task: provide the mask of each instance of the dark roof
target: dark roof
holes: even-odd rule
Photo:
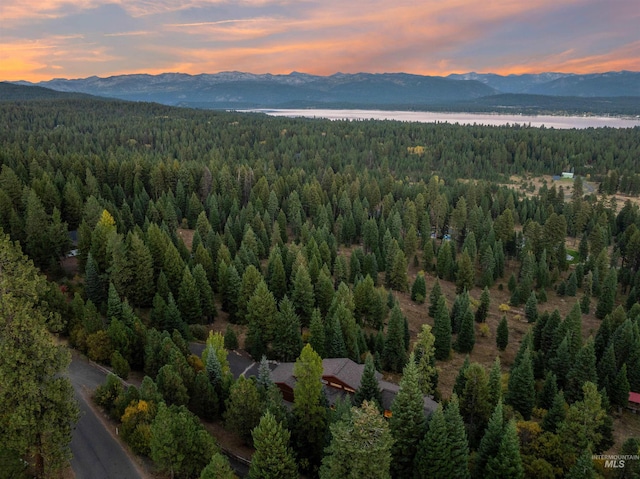
[[[335,377],[356,391],[359,387],[364,369],[364,365],[356,363],[348,358],[329,358],[323,360],[323,378],[330,377]],[[293,368],[295,363],[280,363],[271,373],[271,377],[274,383],[285,384],[292,388],[295,386],[295,378],[293,375]],[[389,410],[399,390],[399,385],[383,380],[380,373],[376,371],[376,377],[378,381],[381,392],[382,404],[383,408]],[[330,387],[326,387],[324,389],[330,404],[333,404],[338,396],[343,396],[345,392]],[[426,416],[436,410],[438,404],[428,396],[424,396],[424,410]]]

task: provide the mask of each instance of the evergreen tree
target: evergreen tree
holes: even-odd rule
[[[213,386],[209,380],[208,375],[205,371],[199,371],[196,375],[194,383],[193,392],[190,399],[189,408],[193,413],[204,419],[211,421],[218,415],[218,397]]]
[[[100,273],[97,263],[93,259],[93,257],[90,252],[87,259],[85,274],[85,291],[88,299],[94,304],[98,306],[104,302],[106,298],[105,283],[103,278]]]
[[[260,422],[262,407],[257,389],[255,383],[241,375],[232,386],[229,392],[229,396],[226,402],[226,410],[224,416],[225,424],[225,428],[238,434],[248,446],[252,444],[252,431]]]
[[[430,294],[430,303],[428,311],[430,317],[435,318],[438,308],[438,303],[439,299],[442,294],[441,287],[438,280],[436,280]]]
[[[457,397],[453,396],[444,414],[444,418],[447,426],[447,436],[448,454],[451,465],[451,477],[466,479],[470,478],[469,463],[469,447],[465,430],[465,425],[460,414]]]
[[[564,395],[562,391],[559,391],[555,396],[551,405],[541,424],[543,430],[548,432],[555,433],[557,432],[561,424],[564,420],[566,416],[566,403],[564,399]]]
[[[606,413],[603,409],[601,403],[601,397],[594,383],[588,382],[583,385],[583,394],[584,400],[576,402],[570,406],[566,414],[565,421],[559,426],[558,431],[561,441],[567,445],[571,451],[578,453],[587,449],[595,450],[595,446],[600,443],[602,436],[600,429],[603,424]]]
[[[554,373],[550,371],[546,373],[545,379],[542,390],[538,393],[537,400],[538,407],[548,410],[552,407],[553,401],[558,392],[557,383],[557,379]]]
[[[423,324],[413,350],[416,360],[416,364],[418,372],[418,381],[423,395],[433,395],[437,389],[438,379],[438,370],[436,369],[434,345],[435,339],[432,333],[429,325]]]
[[[403,292],[408,291],[407,262],[404,252],[402,250],[398,249],[393,257],[391,265],[389,287],[395,290]]]
[[[507,320],[504,314],[498,326],[496,334],[496,346],[500,351],[504,351],[508,345],[509,339],[509,332],[508,327]]]
[[[450,241],[443,242],[438,251],[437,258],[437,262],[436,269],[438,277],[441,279],[449,280],[453,278],[454,268],[451,243]]]
[[[450,314],[452,326],[452,333],[456,334],[459,332],[462,321],[464,316],[470,308],[470,301],[468,292],[464,290],[464,292],[456,295]]]
[[[209,321],[213,320],[217,313],[214,301],[214,294],[208,279],[207,274],[202,265],[198,264],[194,268],[192,273],[200,298],[200,305],[203,316]]]
[[[435,358],[439,360],[444,360],[449,358],[451,347],[451,324],[447,310],[445,299],[443,295],[440,295],[438,302],[438,313],[435,319],[433,334],[435,338]]]
[[[183,379],[172,364],[166,364],[159,369],[156,381],[159,391],[167,404],[174,404],[180,406],[187,405],[189,401],[189,397],[188,390],[184,383]]]
[[[412,353],[403,372],[403,376],[400,382],[400,389],[391,406],[392,415],[390,423],[391,434],[394,440],[391,450],[392,459],[391,466],[392,477],[408,477],[412,476],[414,458],[416,454],[419,442],[422,438],[425,421],[423,396],[420,390],[415,359]]]
[[[489,458],[487,462],[485,477],[491,479],[505,478],[522,479],[524,476],[524,471],[520,454],[518,437],[515,422],[511,421],[505,425],[503,435],[496,455]]]
[[[577,293],[577,287],[578,287],[576,274],[575,275],[575,271],[570,274],[570,275],[567,281],[567,286],[565,292],[567,296],[575,297]]]
[[[32,262],[23,255],[17,242],[12,243],[7,235],[0,234],[0,344],[0,412],[0,430],[2,434],[2,448],[28,461],[37,477],[51,476],[66,468],[71,457],[70,444],[73,426],[79,416],[78,406],[73,398],[73,389],[70,381],[64,372],[71,359],[67,349],[57,344],[47,328],[62,323],[59,313],[52,311],[44,293],[49,287],[45,278],[39,274]]]
[[[310,325],[310,332],[309,343],[314,350],[322,358],[326,357],[325,347],[326,341],[325,331],[321,316],[320,310],[317,307],[312,314]]]
[[[113,319],[122,319],[122,303],[119,295],[114,285],[110,281],[109,285],[107,299],[107,321],[111,321]]]
[[[459,333],[455,345],[456,352],[465,353],[470,353],[473,349],[475,342],[475,337],[474,316],[468,309],[463,318]]]
[[[254,446],[256,450],[252,457],[251,464],[248,477],[252,479],[294,479],[298,478],[297,466],[292,452],[289,447],[290,434],[268,410],[262,417],[258,425],[252,432]]]
[[[315,303],[314,292],[308,270],[302,263],[296,272],[293,284],[292,299],[296,312],[299,316],[302,324],[307,325],[309,324]]]
[[[202,313],[199,290],[195,281],[187,265],[185,266],[179,291],[177,304],[181,314],[182,319],[189,324],[196,324],[201,322],[202,318]]]
[[[500,358],[497,355],[489,374],[488,386],[489,392],[489,397],[492,407],[496,406],[498,402],[502,400],[502,378]]]
[[[528,323],[534,323],[538,320],[537,300],[536,295],[534,291],[532,291],[527,300],[525,306],[525,316]]]
[[[622,408],[627,406],[629,399],[630,386],[627,377],[627,367],[625,362],[613,381],[610,396],[611,404],[618,407],[620,411]]]
[[[128,235],[129,249],[128,254],[132,264],[131,272],[132,276],[130,289],[126,293],[127,297],[131,301],[132,305],[139,307],[146,307],[151,304],[154,294],[154,278],[153,259],[148,247],[136,232]]]
[[[237,477],[233,471],[226,456],[219,452],[213,455],[210,461],[200,474],[199,479],[237,479]]]
[[[386,371],[400,372],[404,367],[407,359],[404,343],[404,317],[397,303],[392,309],[384,345],[383,359]]]
[[[484,323],[488,315],[490,303],[490,294],[488,289],[486,285],[480,297],[480,304],[476,312],[475,317],[476,322],[480,323]]]
[[[356,407],[360,407],[365,400],[373,404],[375,404],[378,409],[381,409],[382,405],[381,391],[380,391],[374,365],[373,356],[368,352],[365,359],[365,365],[359,388],[353,396],[353,403]]]
[[[472,289],[475,283],[475,269],[467,251],[465,250],[460,256],[457,263],[456,280],[456,293],[459,294],[466,290],[468,291]]]
[[[375,405],[365,401],[361,408],[353,407],[349,415],[331,426],[332,439],[322,463],[320,474],[320,479],[347,478],[358,478],[387,479],[391,477],[389,473],[391,461],[391,449],[393,441],[387,423],[379,413]]]
[[[302,340],[300,334],[300,321],[294,309],[293,303],[285,296],[280,302],[280,306],[279,311],[276,317],[273,346],[273,351],[276,359],[287,362],[292,361],[299,355],[302,348]]]
[[[293,415],[295,419],[295,428],[293,434],[301,469],[308,471],[315,471],[319,467],[325,443],[327,424],[327,411],[324,405],[324,399],[323,386],[321,381],[323,369],[321,359],[308,343],[303,349],[295,364],[293,373],[296,378],[296,383],[294,387],[294,394]]]
[[[419,444],[414,463],[414,473],[413,477],[417,479],[448,479],[452,477],[451,473],[452,465],[449,455],[447,436],[448,435],[447,426],[441,404],[437,409],[433,412],[428,424],[428,428],[424,437]]]
[[[317,306],[322,314],[326,315],[332,302],[334,295],[334,287],[333,282],[327,269],[323,268],[320,272],[316,283],[314,289],[315,298]]]
[[[473,478],[484,478],[486,473],[485,469],[489,460],[493,457],[497,456],[501,443],[505,428],[503,412],[503,406],[500,400],[496,406],[478,448],[474,461]]]
[[[585,346],[580,351],[567,375],[565,394],[569,404],[582,399],[582,385],[588,381],[597,383],[597,378],[596,365],[593,340],[589,340]]]
[[[416,277],[411,289],[411,299],[416,302],[420,304],[424,303],[426,298],[426,285],[425,281],[424,272],[420,271]]]
[[[606,315],[611,313],[614,307],[618,281],[617,278],[617,273],[615,268],[610,268],[603,282],[596,309],[595,314],[598,319],[603,319]]]
[[[582,454],[580,454],[576,462],[565,477],[568,479],[596,479],[598,476],[594,467],[592,458],[592,454],[589,450],[585,450]]]
[[[514,368],[509,378],[508,390],[506,395],[505,402],[509,404],[522,415],[525,420],[529,420],[532,412],[535,400],[535,385],[530,351],[527,349],[519,365]]]

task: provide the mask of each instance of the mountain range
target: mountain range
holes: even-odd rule
[[[338,73],[326,77],[295,72],[285,75],[259,74],[232,72],[193,75],[178,73],[120,75],[104,78],[94,76],[82,79],[55,79],[38,83],[14,82],[20,85],[36,85],[60,92],[71,92],[136,101],[150,101],[170,105],[210,108],[245,108],[334,107],[384,108],[395,107],[422,109],[432,106],[464,105],[464,108],[491,109],[497,104],[509,107],[510,104],[534,106],[542,101],[540,97],[555,97],[541,102],[555,104],[563,97],[572,97],[580,104],[589,103],[587,99],[606,99],[609,104],[618,104],[626,102],[623,98],[634,97],[632,103],[637,104],[640,99],[640,72],[623,71],[594,74],[543,73],[504,76],[478,73],[452,74],[447,77],[425,76],[402,73],[373,74],[369,73],[346,74]]]

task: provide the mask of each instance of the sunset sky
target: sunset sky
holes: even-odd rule
[[[637,0],[225,0],[0,0],[0,80],[20,80],[39,81],[54,78],[80,78],[95,75],[104,77],[118,74],[176,72],[196,74],[235,70],[256,73],[287,73],[294,71],[324,75],[340,72],[404,72],[433,75],[470,72],[535,73],[546,71],[584,73],[626,70],[640,71],[640,5]]]

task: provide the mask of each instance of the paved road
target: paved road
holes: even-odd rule
[[[75,395],[80,407],[81,416],[73,433],[71,448],[73,455],[72,466],[76,479],[139,479],[144,477],[133,463],[120,444],[107,429],[105,425],[87,403],[90,392],[105,381],[106,374],[82,358],[77,357],[75,353],[69,368],[69,376],[75,391]]]

